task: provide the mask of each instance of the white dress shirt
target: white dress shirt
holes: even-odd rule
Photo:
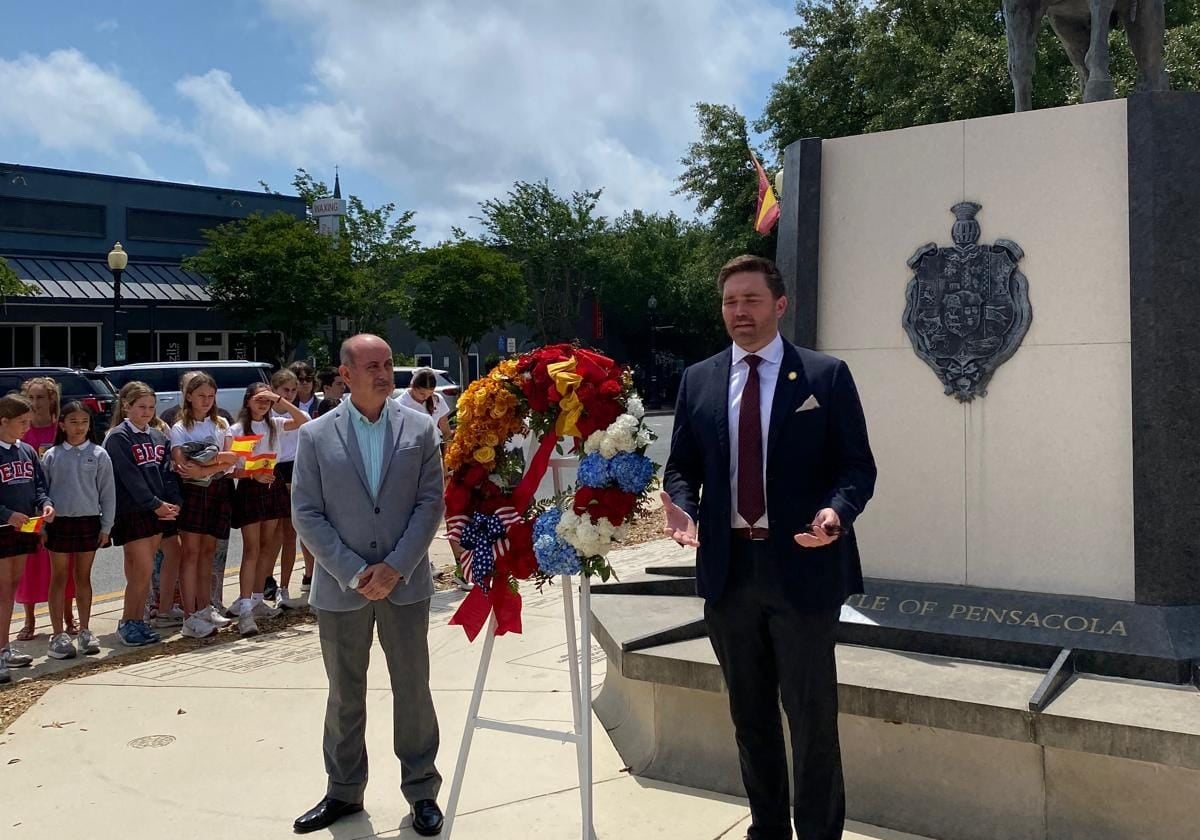
[[[765,527],[769,521],[765,504],[766,496],[765,484],[766,476],[768,434],[774,393],[780,370],[784,349],[782,337],[777,333],[772,341],[755,353],[762,360],[758,365],[763,475],[764,495],[764,510],[762,518],[756,523],[747,523],[738,511],[738,456],[739,426],[742,394],[749,374],[749,366],[744,360],[750,353],[737,345],[733,344],[728,393],[728,417],[730,448],[731,528]]]

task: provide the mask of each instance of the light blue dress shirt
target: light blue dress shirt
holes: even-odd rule
[[[346,400],[351,416],[353,434],[357,442],[373,497],[377,498],[381,479],[383,458],[385,451],[385,444],[389,437],[388,405],[385,404],[378,419],[372,422],[363,415],[351,400]],[[347,589],[357,589],[359,579],[367,568],[365,564],[351,580]]]
[[[380,484],[385,445],[389,430],[387,405],[385,404],[378,419],[371,423],[350,400],[348,404],[351,415],[354,434],[356,438],[372,494],[377,498]]]

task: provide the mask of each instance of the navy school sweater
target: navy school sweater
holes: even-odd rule
[[[166,437],[156,429],[149,427],[144,431],[137,430],[127,419],[110,432],[103,444],[113,464],[116,488],[116,516],[155,510],[163,503],[180,504],[180,493],[176,477],[171,467],[170,446]]]
[[[37,452],[28,444],[19,441],[10,445],[0,444],[0,522],[5,523],[15,512],[34,517],[40,515],[45,505],[52,504],[48,491],[48,485]]]

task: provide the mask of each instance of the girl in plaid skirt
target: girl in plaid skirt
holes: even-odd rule
[[[228,450],[229,424],[219,415],[216,402],[217,388],[215,380],[206,372],[193,372],[182,389],[181,410],[170,432],[172,459],[177,473],[182,481],[182,501],[180,517],[177,521],[182,547],[180,574],[180,588],[186,618],[181,632],[185,637],[204,638],[229,625],[230,620],[216,613],[211,604],[209,586],[217,540],[228,538],[232,514],[233,482],[229,475],[238,459],[236,454]]]
[[[165,533],[175,534],[175,520],[179,513],[179,493],[166,436],[154,426],[156,397],[154,392],[146,383],[134,381],[122,386],[113,415],[113,426],[105,441],[105,449],[113,462],[116,488],[116,517],[111,537],[113,544],[124,546],[126,586],[123,615],[117,632],[125,646],[138,646],[161,641],[161,637],[143,620],[146,601],[150,587],[155,555]]]
[[[41,543],[37,531],[23,531],[32,517],[42,516],[44,521],[53,521],[54,512],[44,474],[36,450],[20,440],[32,423],[32,404],[25,398],[15,394],[0,398],[0,525],[0,601],[0,683],[10,682],[9,667],[27,667],[33,662],[31,657],[12,650],[9,645],[9,631],[16,589],[28,554]]]
[[[274,567],[273,551],[278,551],[278,534],[280,520],[290,515],[290,501],[284,481],[277,481],[273,471],[247,471],[240,468],[235,474],[238,480],[234,495],[232,526],[242,530],[243,555],[239,578],[241,595],[229,611],[238,617],[238,631],[243,635],[257,635],[256,617],[274,617],[279,611],[262,601],[266,579]],[[259,436],[249,458],[277,454],[283,432],[294,430],[308,420],[307,415],[272,391],[266,383],[255,383],[247,388],[238,420],[230,430],[232,437]],[[285,416],[274,416],[272,408],[282,412]]]
[[[60,414],[55,445],[44,455],[43,466],[52,492],[59,500],[56,520],[46,527],[46,546],[50,553],[52,569],[49,608],[53,632],[49,645],[48,656],[58,659],[74,658],[76,647],[64,623],[63,601],[68,580],[73,578],[79,615],[79,650],[86,655],[100,653],[100,646],[89,625],[92,602],[91,572],[96,550],[108,543],[116,512],[115,480],[110,456],[93,438],[92,412],[79,401],[65,404]]]

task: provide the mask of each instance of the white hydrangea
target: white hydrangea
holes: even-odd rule
[[[643,402],[639,396],[633,395],[627,400],[626,409],[627,413],[635,418],[640,420],[644,415],[645,411]]]
[[[601,446],[606,434],[605,430],[597,430],[590,435],[584,442],[584,450],[585,454],[601,451]]]

